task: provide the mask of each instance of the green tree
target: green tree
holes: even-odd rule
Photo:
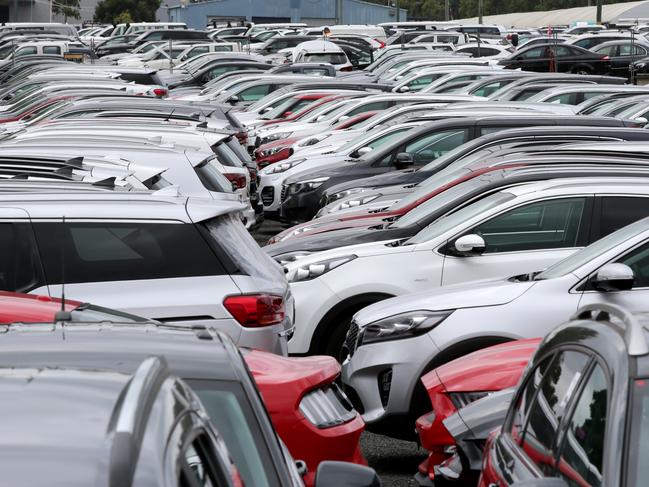
[[[66,24],[69,16],[76,19],[80,18],[80,4],[79,0],[57,0],[52,2],[52,12],[55,14],[59,14],[64,16]]]
[[[150,22],[156,20],[156,12],[160,6],[162,0],[101,0],[97,5],[95,9],[94,19],[96,22],[111,23],[120,23],[120,19],[128,19],[129,22]]]

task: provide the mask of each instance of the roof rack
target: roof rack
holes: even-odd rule
[[[644,333],[644,328],[633,314],[620,306],[612,304],[597,303],[586,305],[579,309],[573,318],[578,319],[591,319],[597,321],[611,321],[611,317],[614,316],[620,320],[624,326],[624,338],[628,355],[633,356],[641,356],[649,354],[649,345],[646,340]]]
[[[169,375],[167,363],[164,357],[153,356],[144,360],[136,370],[121,396],[111,422],[114,426],[109,458],[108,477],[108,487],[118,487],[131,486],[148,418],[155,400],[163,382]]]

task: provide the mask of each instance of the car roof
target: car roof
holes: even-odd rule
[[[93,367],[100,369],[109,369],[124,373],[133,373],[144,359],[153,355],[163,355],[174,375],[187,379],[206,380],[239,380],[244,371],[240,361],[234,357],[239,352],[227,337],[220,332],[200,327],[178,326],[150,323],[129,324],[125,323],[57,323],[40,324],[16,324],[5,326],[0,338],[0,366],[30,367],[51,366],[78,368]]]
[[[564,178],[553,180],[542,181],[535,183],[513,187],[505,190],[517,196],[524,196],[539,192],[551,192],[552,194],[601,193],[623,194],[627,195],[636,194],[649,194],[649,186],[646,182],[637,178],[621,177],[610,176],[612,177],[592,177]]]

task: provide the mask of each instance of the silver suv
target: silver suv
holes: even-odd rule
[[[170,323],[214,327],[228,333],[237,344],[283,354],[287,353],[286,337],[292,330],[293,300],[281,268],[262,251],[245,229],[238,216],[241,207],[239,203],[195,198],[181,198],[147,194],[107,192],[52,191],[43,193],[9,192],[0,194],[0,287],[6,290],[60,296],[63,281],[66,297],[85,302],[92,302]]]

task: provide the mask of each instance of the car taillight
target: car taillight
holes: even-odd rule
[[[386,43],[378,39],[373,39],[380,44],[379,47],[379,49],[384,48],[386,45]]]
[[[605,60],[606,61],[610,60],[610,59],[609,55],[605,55],[601,57],[601,60]]]
[[[233,173],[225,173],[224,176],[231,182],[235,185],[237,189],[241,189],[245,188],[247,184],[247,180],[246,179],[245,174]]]
[[[245,327],[262,327],[282,323],[285,317],[285,305],[283,297],[274,295],[262,294],[244,295],[230,296],[226,297],[223,303],[225,307],[240,324]]]
[[[340,69],[340,71],[347,72],[351,72],[353,70],[352,66],[346,66],[348,67],[344,67]]]
[[[167,95],[168,94],[168,90],[163,88],[155,88],[152,90],[154,95],[158,97],[163,97]]]

